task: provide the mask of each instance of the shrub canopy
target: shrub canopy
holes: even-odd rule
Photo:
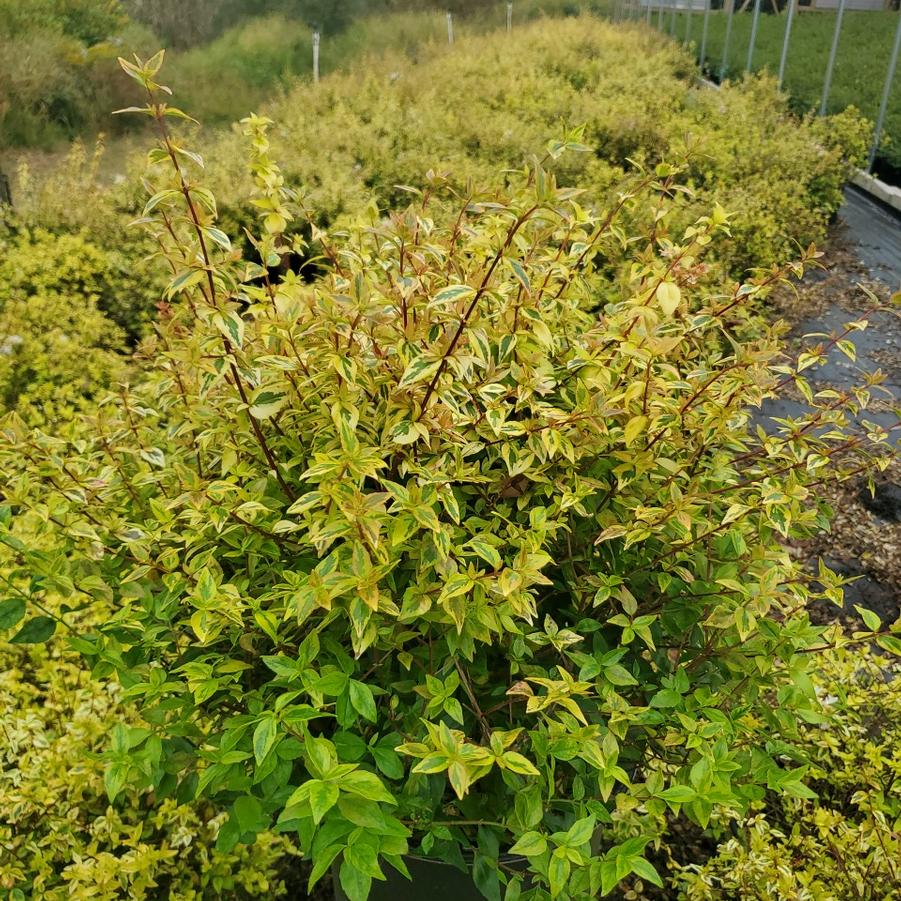
[[[729,217],[716,207],[687,227],[678,224],[681,169],[663,162],[626,180],[611,203],[555,181],[554,161],[585,150],[578,133],[554,143],[505,187],[458,196],[436,175],[401,213],[384,218],[372,207],[341,232],[312,231],[324,274],[311,284],[278,266],[303,247],[283,234],[302,209],[271,160],[266,120],[246,120],[260,225],[253,252],[267,267],[243,259],[216,223],[216,200],[198,178],[199,157],[170,135],[165,121],[183,115],[156,99],[158,58],[125,69],[147,88],[162,144],[150,153],[150,197],[143,218],[173,273],[157,332],[142,348],[147,375],[102,402],[80,431],[54,438],[7,418],[2,449],[10,515],[1,536],[19,559],[9,581],[38,606],[43,590],[61,591],[114,609],[102,626],[70,638],[102,677],[117,676],[148,726],[116,731],[105,782],[112,798],[128,784],[153,788],[158,798],[194,793],[230,806],[217,846],[224,851],[277,823],[313,858],[313,882],[337,861],[344,890],[356,901],[411,849],[460,864],[471,853],[474,877],[487,897],[576,898],[608,892],[628,874],[660,883],[644,852],[667,809],[706,824],[714,811],[743,811],[769,787],[805,797],[804,772],[768,736],[820,715],[806,661],[823,636],[802,611],[814,587],[779,542],[824,526],[828,512],[813,493],[818,481],[862,468],[888,436],[874,424],[853,431],[848,415],[867,406],[868,391],[812,393],[801,372],[826,352],[821,347],[787,367],[772,329],[738,342],[747,308],[816,258],[811,249],[799,263],[717,291],[705,279],[704,254],[729,231]],[[749,430],[749,408],[790,383],[810,399],[811,413],[769,434]],[[42,611],[19,628],[48,636],[59,620]],[[526,858],[531,883],[504,867],[501,850]],[[837,597],[838,580],[824,569],[818,576],[828,596]]]
[[[647,166],[691,154],[681,182],[695,192],[678,217],[683,228],[718,204],[729,212],[734,241],[719,243],[711,256],[737,277],[745,268],[782,262],[825,235],[825,226],[842,201],[842,185],[865,151],[869,126],[852,112],[822,120],[792,116],[773,79],[761,77],[715,90],[694,83],[693,60],[668,38],[640,27],[614,26],[586,16],[519,25],[512,35],[469,35],[452,48],[428,42],[404,55],[360,59],[351,72],[332,75],[318,85],[300,84],[266,111],[278,124],[271,140],[289,183],[305,185],[307,201],[321,226],[362,210],[374,195],[381,206],[402,209],[409,200],[402,185],[423,186],[426,172],[447,173],[454,188],[465,196],[470,179],[478,186],[495,182],[499,168],[517,169],[550,137],[584,126],[583,140],[593,151],[560,160],[556,170],[560,184],[583,188],[594,203],[604,203],[616,190],[631,161]],[[243,167],[238,132],[211,148],[210,161],[214,187],[230,229],[252,224],[249,198],[254,189]]]

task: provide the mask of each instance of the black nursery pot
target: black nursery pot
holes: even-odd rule
[[[484,901],[484,897],[477,888],[470,874],[442,861],[409,857],[404,860],[413,879],[409,880],[389,866],[382,867],[386,877],[385,881],[373,880],[368,901]],[[349,901],[341,888],[338,876],[338,868],[334,866],[333,871],[336,901]],[[506,866],[518,869],[525,867],[526,861],[520,857],[504,861]]]

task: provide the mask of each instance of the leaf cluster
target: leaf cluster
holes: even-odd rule
[[[225,853],[272,827],[291,834],[313,862],[312,883],[335,864],[347,897],[359,901],[412,851],[466,866],[487,899],[577,899],[610,892],[628,875],[661,881],[645,854],[667,812],[681,812],[704,827],[716,812],[743,814],[769,790],[807,798],[806,770],[770,736],[820,712],[807,661],[826,639],[803,611],[810,596],[834,596],[841,583],[824,568],[815,584],[780,543],[811,534],[829,521],[816,486],[882,465],[893,435],[866,419],[879,374],[857,389],[814,393],[803,374],[845,336],[786,362],[773,327],[749,336],[747,310],[817,260],[816,251],[722,289],[704,277],[704,256],[729,236],[730,218],[717,206],[683,226],[684,166],[661,163],[623,180],[612,200],[557,182],[556,162],[585,149],[578,130],[555,142],[503,186],[458,193],[437,176],[399,213],[366,210],[341,231],[312,230],[321,275],[309,283],[278,263],[308,248],[287,230],[305,209],[271,156],[266,118],[243,122],[258,219],[247,260],[218,222],[216,197],[203,182],[203,160],[168,128],[184,117],[158,79],[160,55],[122,66],[143,88],[160,143],[150,153],[142,224],[160,247],[159,265],[171,271],[165,308],[135,383],[102,401],[78,431],[50,436],[7,416],[0,446],[8,508],[0,538],[16,562],[9,580],[32,616],[47,578],[112,607],[105,622],[86,632],[61,619],[99,679],[117,678],[147,725],[114,731],[105,782],[112,799],[131,784],[153,787],[157,797],[208,797],[230,810],[216,844]],[[753,428],[749,409],[792,385],[809,398],[809,413]],[[507,865],[510,852],[524,856],[528,874]]]

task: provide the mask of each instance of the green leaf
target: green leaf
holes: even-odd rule
[[[352,866],[346,859],[342,862],[339,872],[340,884],[349,901],[367,901],[371,885],[371,877]]]
[[[471,297],[475,294],[475,290],[471,287],[467,285],[450,285],[440,290],[429,302],[429,306],[437,306],[457,301],[463,298]]]
[[[308,799],[313,816],[314,822],[318,825],[326,814],[335,804],[338,800],[340,793],[339,787],[335,783],[319,780],[312,780],[309,784],[309,792]]]
[[[531,286],[529,278],[525,270],[519,261],[511,258],[508,258],[507,260],[515,276],[525,289],[527,291],[531,291]]]
[[[391,431],[391,438],[393,442],[400,445],[411,444],[419,440],[428,436],[427,430],[418,423],[414,423],[408,420],[402,420],[393,427]]]
[[[396,804],[394,797],[389,793],[380,779],[375,774],[362,770],[356,770],[341,777],[339,783],[342,790],[352,793],[373,801],[379,801],[391,804]]]
[[[373,878],[383,879],[383,874],[378,864],[378,856],[376,848],[363,836],[359,841],[351,841],[345,850],[344,861],[360,871]]]
[[[390,779],[398,780],[403,778],[404,772],[404,768],[399,755],[394,751],[388,748],[375,746],[370,748],[371,753],[379,770]]]
[[[641,878],[659,887],[663,887],[663,883],[661,878],[654,866],[644,858],[637,857],[631,860],[631,864],[632,872]]]
[[[548,875],[550,886],[550,893],[552,898],[556,898],[563,892],[569,877],[571,867],[570,862],[566,857],[559,853],[559,848],[551,858],[548,868]]]
[[[897,656],[901,657],[901,641],[898,637],[886,635],[881,635],[876,638],[876,643],[885,650]]]
[[[308,893],[312,893],[312,890],[315,885],[329,869],[333,861],[344,850],[344,845],[338,844],[333,844],[318,852],[315,858],[308,882]]]
[[[571,826],[566,834],[567,844],[571,846],[577,846],[582,845],[590,841],[594,833],[596,821],[592,815],[579,820]]]
[[[875,632],[881,628],[881,621],[879,617],[874,611],[855,604],[855,609],[861,617],[864,623],[869,630]]]
[[[287,394],[283,392],[277,392],[269,390],[263,390],[256,394],[249,409],[252,416],[257,419],[263,420],[271,417],[282,409],[287,401]]]
[[[233,813],[242,833],[250,832],[257,833],[266,828],[266,821],[261,804],[256,797],[248,795],[236,799],[233,806]]]
[[[499,876],[497,867],[492,859],[481,853],[476,853],[473,863],[472,874],[473,880],[485,901],[501,901]]]
[[[602,895],[607,895],[614,889],[619,882],[620,878],[617,872],[616,859],[607,859],[602,862],[600,867],[601,883],[601,891]]]
[[[651,707],[660,708],[675,707],[682,703],[682,696],[677,692],[671,689],[661,689],[649,701]]]
[[[0,601],[0,630],[6,630],[11,628],[17,624],[25,615],[26,607],[24,600],[19,598],[14,598]]]
[[[57,625],[57,621],[51,617],[41,615],[28,620],[10,640],[11,643],[26,644],[35,644],[47,641],[55,632]]]
[[[204,227],[203,232],[208,237],[225,252],[231,252],[232,246],[229,237],[221,229],[213,227]]]
[[[130,767],[128,763],[117,762],[107,766],[104,772],[104,785],[109,801],[114,801],[126,783]]]
[[[362,716],[371,722],[375,722],[377,717],[377,713],[375,701],[371,689],[363,683],[352,679],[349,684],[349,694],[351,703],[354,709]]]
[[[675,785],[657,794],[657,797],[671,803],[688,803],[694,800],[697,796],[697,792],[691,787],[684,785]]]
[[[640,415],[632,418],[628,421],[624,429],[624,440],[626,445],[629,446],[647,429],[648,419],[645,415]]]
[[[504,766],[511,771],[522,775],[537,776],[539,772],[533,764],[523,755],[516,752],[508,752],[503,754],[501,759]]]
[[[219,330],[235,347],[240,348],[243,346],[245,330],[245,324],[240,315],[234,311],[229,311],[224,314],[218,312],[212,317],[212,321]]]
[[[254,731],[253,738],[253,746],[255,758],[258,765],[264,760],[274,745],[277,735],[277,722],[274,716],[270,715],[266,715],[260,721]]]
[[[616,686],[628,686],[637,684],[637,680],[620,664],[614,664],[604,669],[604,675],[606,679]]]
[[[182,292],[204,280],[206,274],[204,270],[195,268],[187,270],[178,274],[174,279],[172,279],[166,288],[165,293],[167,297],[172,297],[176,294]]]
[[[500,569],[503,563],[501,556],[496,547],[495,547],[482,538],[477,537],[472,539],[466,544],[465,548],[471,551],[484,560],[496,570]]]
[[[441,364],[441,360],[431,360],[425,357],[416,357],[406,368],[398,384],[397,388],[408,388],[433,376],[438,370]]]
[[[173,200],[181,198],[181,192],[175,189],[167,189],[154,194],[146,203],[143,210],[142,215],[146,217],[160,204],[166,201]]]
[[[535,831],[530,831],[523,834],[515,844],[510,848],[509,853],[515,855],[521,855],[529,858],[538,856],[544,853],[547,849],[547,840],[543,835]]]

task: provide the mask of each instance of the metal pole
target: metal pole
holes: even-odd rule
[[[753,14],[751,32],[748,49],[748,53],[746,67],[746,72],[752,72],[753,58],[758,28],[761,2],[761,0],[755,0]]]
[[[820,116],[826,115],[828,104],[828,99],[831,88],[833,74],[837,53],[844,10],[846,4],[846,0],[839,0],[836,22],[830,54],[824,81],[822,99],[820,107]]]
[[[732,26],[734,14],[734,0],[726,0],[728,6],[726,32],[724,42],[723,53],[720,71],[720,81],[722,82],[725,78],[727,70],[729,45],[730,43]]]
[[[659,0],[658,10],[658,14],[657,29],[662,32],[663,28],[664,4],[664,0]]]
[[[686,13],[687,18],[684,42],[686,46],[690,45],[692,22],[692,17],[694,0],[688,0],[688,5]]]
[[[883,90],[880,106],[875,127],[873,141],[868,160],[867,173],[872,173],[882,134],[887,107],[890,97],[901,46],[901,13],[899,13],[892,53]]]
[[[668,0],[671,4],[670,27],[670,35],[675,37],[676,33],[676,0]]]
[[[320,76],[319,55],[320,57],[320,34],[318,31],[314,31],[312,37],[313,61],[313,76],[314,82],[318,83]]]
[[[446,16],[447,22],[447,26],[448,42],[451,46],[454,42],[453,18],[451,11],[447,11]]]
[[[706,59],[706,52],[710,12],[711,0],[704,0],[705,4],[702,31],[702,40],[701,42],[699,67],[702,73]]]
[[[513,7],[513,3],[508,1],[506,11],[506,25],[507,33],[511,33],[512,31]]]
[[[651,25],[651,19],[652,5],[651,0],[645,0],[646,4],[647,4],[646,9],[646,25],[649,26]]]
[[[778,82],[777,86],[780,91],[783,84],[789,46],[792,24],[797,5],[797,0],[789,0],[786,25],[778,75]]]

